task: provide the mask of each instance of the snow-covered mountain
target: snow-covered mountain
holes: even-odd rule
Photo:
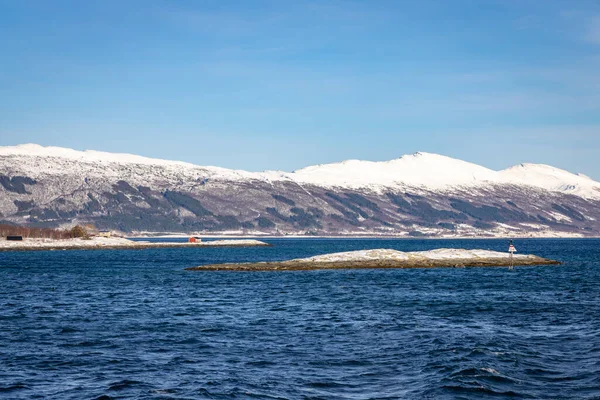
[[[134,155],[75,150],[27,144],[0,148],[0,219],[14,223],[58,226],[78,222],[93,222],[99,227],[132,231],[220,231],[339,234],[350,233],[370,233],[418,236],[423,235],[598,235],[600,231],[600,183],[589,178],[545,165],[523,164],[500,171],[435,154],[417,153],[386,162],[376,162],[353,160],[304,168],[293,172],[269,171],[257,173],[147,158]]]
[[[471,163],[435,154],[419,152],[386,162],[377,162],[350,160],[337,163],[307,167],[289,175],[296,181],[318,185],[355,188],[380,186],[384,188],[408,186],[421,187],[432,190],[449,189],[460,187],[482,187],[494,184],[505,185],[516,184],[576,195],[587,198],[600,199],[600,184],[583,175],[578,175],[546,165],[536,164],[522,164],[500,171],[496,171]]]

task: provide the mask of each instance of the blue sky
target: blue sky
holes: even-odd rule
[[[439,153],[499,169],[522,162],[546,163],[600,179],[600,9],[599,1],[556,0],[280,1],[105,0],[100,2],[0,0],[0,146],[27,143],[130,153],[254,171],[269,169],[293,170],[307,165],[353,159],[387,160],[418,151]]]

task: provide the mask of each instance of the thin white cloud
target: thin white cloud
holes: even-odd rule
[[[596,8],[589,10],[577,9],[579,10],[568,10],[560,12],[560,16],[567,25],[565,26],[572,35],[574,39],[592,44],[600,44],[600,11],[597,6]]]
[[[589,22],[586,30],[585,39],[589,42],[596,44],[600,44],[600,16],[596,16],[591,18]]]
[[[518,18],[514,21],[514,28],[519,31],[526,30],[539,29],[542,24],[542,22],[539,16],[533,14],[529,14]]]
[[[279,22],[281,15],[276,13],[272,13],[251,15],[245,15],[241,13],[233,12],[196,11],[182,10],[173,8],[164,10],[161,13],[163,17],[174,24],[186,29],[205,34],[236,36],[254,35],[266,27]]]

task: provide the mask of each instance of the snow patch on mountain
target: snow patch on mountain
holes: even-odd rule
[[[355,188],[372,186],[395,187],[402,186],[421,187],[428,190],[444,190],[468,187],[481,187],[494,184],[528,186],[546,190],[571,194],[586,198],[600,199],[600,184],[586,176],[578,175],[550,166],[539,164],[522,164],[500,171],[496,171],[471,163],[436,154],[424,153],[417,153],[386,162],[376,162],[353,160],[304,168],[293,173],[293,179],[300,182],[326,186]]]
[[[594,181],[587,177],[571,173],[551,166],[540,164],[534,164],[524,163],[498,172],[498,177],[497,181],[503,183],[532,186],[552,191],[567,193],[582,197],[593,198],[600,198],[600,183]]]
[[[22,145],[0,147],[0,158],[9,158],[14,161],[0,165],[0,172],[7,167],[15,173],[24,173],[33,178],[51,175],[75,175],[83,177],[111,177],[123,179],[127,178],[141,184],[147,179],[152,179],[176,181],[181,180],[214,179],[227,181],[256,180],[266,181],[270,179],[285,179],[280,172],[272,171],[261,173],[254,173],[241,170],[234,170],[211,166],[198,166],[190,163],[150,158],[129,154],[101,152],[89,150],[81,151],[70,149],[50,146],[46,147],[35,144],[26,144]]]
[[[81,151],[65,148],[50,146],[43,146],[36,144],[23,144],[21,145],[0,147],[0,156],[18,156],[41,157],[52,157],[65,159],[88,163],[92,162],[108,162],[124,164],[132,164],[172,166],[172,165],[185,166],[192,168],[197,166],[192,164],[178,161],[172,161],[149,158],[131,154],[103,152],[90,150]]]
[[[469,185],[486,182],[494,178],[495,171],[470,163],[435,154],[425,153],[416,153],[393,160],[384,162],[377,162],[350,160],[339,163],[321,165],[308,167],[294,172],[294,177],[297,181],[325,186],[356,187],[362,187],[372,185],[393,186],[404,185],[425,187],[429,189],[442,189],[450,186]]]

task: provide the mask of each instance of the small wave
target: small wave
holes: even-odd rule
[[[114,347],[116,346],[107,341],[99,340],[95,340],[93,341],[85,341],[74,343],[70,343],[62,344],[59,346],[64,347],[90,347],[101,346],[110,347]]]
[[[79,330],[75,328],[67,327],[63,328],[59,331],[60,334],[71,333],[79,332]]]
[[[0,386],[0,393],[5,392],[10,392],[22,389],[29,389],[29,386],[22,383],[17,383],[7,386]]]
[[[126,379],[121,381],[110,384],[109,388],[107,389],[110,390],[117,391],[126,389],[131,387],[145,384],[144,382],[129,380]]]
[[[500,375],[500,373],[496,370],[492,368],[481,368],[481,370],[486,371],[495,375]]]
[[[181,390],[177,389],[155,389],[151,391],[157,394],[172,394],[177,393]]]
[[[307,384],[308,387],[324,389],[324,388],[328,389],[337,388],[348,387],[345,384],[331,381],[329,382],[311,382]]]
[[[276,365],[278,365],[274,362],[262,360],[260,361],[255,361],[247,362],[246,365],[252,367],[268,367]]]
[[[511,384],[516,382],[515,380],[502,374],[494,368],[488,367],[484,367],[480,368],[469,368],[461,370],[452,374],[451,377],[452,380],[459,380],[462,378],[473,378],[484,381],[499,383],[509,383]]]
[[[277,311],[285,311],[288,309],[284,307],[275,307],[268,310],[273,312]]]
[[[199,332],[206,333],[220,333],[224,331],[224,328],[220,327],[209,327],[201,329],[200,328]]]
[[[452,374],[453,377],[466,376],[477,376],[482,375],[482,372],[487,372],[493,374],[499,375],[500,373],[496,370],[492,368],[489,368],[486,367],[482,368],[467,368],[459,371]]]
[[[195,344],[200,343],[200,341],[198,339],[194,338],[189,338],[179,341],[178,341],[174,343],[178,345]]]
[[[266,325],[269,321],[269,319],[263,318],[259,318],[261,319],[257,319],[250,322],[249,325],[256,326]]]
[[[23,318],[27,317],[26,316],[25,314],[21,314],[17,315],[14,315],[0,316],[0,321],[6,321],[15,320]]]
[[[482,386],[474,387],[470,387],[454,385],[445,385],[441,388],[455,393],[472,393],[481,395],[500,396],[505,397],[522,398],[520,399],[528,398],[532,398],[534,397],[523,393],[519,393],[512,391],[498,391]]]
[[[368,360],[345,360],[339,359],[341,360],[327,360],[311,361],[307,364],[314,366],[319,367],[359,367],[368,366],[372,365],[372,362]]]

